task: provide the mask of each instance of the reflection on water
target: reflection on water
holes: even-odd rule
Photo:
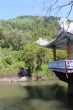
[[[68,96],[67,95],[67,84],[65,83],[63,83],[59,81],[58,82],[52,81],[41,81],[39,82],[28,82],[21,84],[20,83],[16,84],[0,84],[0,110],[73,110],[73,98]]]

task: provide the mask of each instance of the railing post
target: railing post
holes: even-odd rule
[[[53,47],[53,61],[56,61],[56,49],[57,48]]]
[[[69,37],[67,40],[67,60],[70,60],[71,58],[71,41]]]

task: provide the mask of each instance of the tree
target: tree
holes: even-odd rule
[[[30,75],[31,73],[31,76],[34,71],[34,64],[35,54],[36,48],[34,43],[30,43],[32,44],[26,45],[26,47],[24,49],[24,57],[25,67],[28,68]],[[35,48],[35,49],[34,50],[34,48]]]
[[[66,17],[67,19],[70,14],[72,10],[73,6],[73,0],[66,0],[65,4],[63,1],[63,3],[59,5],[59,2],[62,0],[55,0],[48,8],[47,13],[48,11],[50,15],[51,13],[51,12],[55,11],[55,14],[57,14],[62,8],[70,6],[69,7],[69,11],[67,13]]]

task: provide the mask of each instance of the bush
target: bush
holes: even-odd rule
[[[13,63],[13,59],[12,56],[7,56],[3,59],[4,61],[5,62],[10,65]]]

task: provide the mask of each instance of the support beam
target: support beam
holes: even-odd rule
[[[69,37],[67,40],[67,60],[70,60],[71,58],[71,41]]]
[[[69,74],[68,77],[68,95],[73,95],[73,74]]]
[[[57,48],[53,47],[53,61],[56,61],[56,49]]]

